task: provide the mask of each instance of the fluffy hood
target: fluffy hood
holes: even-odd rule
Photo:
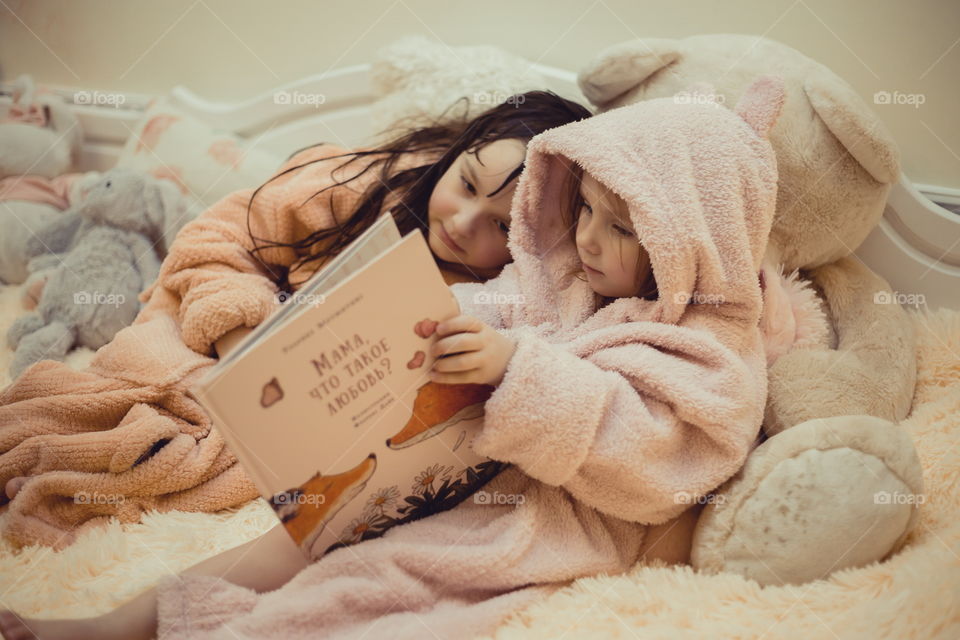
[[[521,295],[539,304],[516,305],[507,324],[554,324],[561,330],[598,322],[602,325],[642,320],[676,324],[695,306],[709,305],[711,312],[738,317],[756,327],[762,306],[758,275],[774,213],[777,175],[775,155],[767,138],[785,100],[782,79],[764,75],[747,90],[732,111],[708,93],[691,93],[636,103],[542,133],[529,143],[525,169],[514,197],[509,247]],[[593,292],[585,281],[569,274],[581,265],[570,230],[560,214],[569,162],[574,162],[624,200],[641,243],[649,255],[659,294],[656,300],[622,297],[595,313]]]
[[[780,80],[763,77],[746,92],[733,111],[696,95],[642,102],[549,131],[530,142],[526,167],[513,202],[513,220],[509,242],[514,259],[494,281],[451,286],[465,314],[474,315],[511,338],[516,346],[501,381],[485,404],[483,429],[470,445],[478,454],[513,464],[546,485],[564,487],[577,501],[618,518],[644,524],[659,524],[677,516],[740,470],[762,425],[767,389],[766,359],[759,324],[762,302],[759,274],[774,210],[777,176],[773,152],[766,138],[784,98]],[[649,254],[659,291],[658,299],[621,298],[596,311],[593,291],[572,273],[580,266],[576,247],[558,212],[568,162],[575,162],[625,200],[640,240]]]

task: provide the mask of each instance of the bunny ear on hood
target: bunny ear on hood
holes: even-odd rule
[[[703,304],[758,321],[761,305],[758,275],[774,213],[777,176],[775,156],[767,137],[784,103],[784,84],[779,77],[763,76],[748,88],[733,111],[715,100],[701,100],[689,93],[632,104],[541,133],[529,143],[525,168],[514,196],[509,246],[518,276],[518,285],[526,300],[536,301],[515,310],[519,321],[533,325],[551,321],[566,329],[602,314],[602,323],[647,320],[677,324],[690,304]],[[595,313],[593,292],[586,282],[570,274],[581,266],[572,231],[561,212],[572,161],[625,201],[640,242],[649,255],[658,290],[658,299],[621,298]]]

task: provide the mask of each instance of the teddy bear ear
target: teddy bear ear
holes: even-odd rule
[[[681,57],[680,42],[674,39],[664,39],[649,38],[630,41],[609,47],[601,52],[578,73],[577,82],[585,97],[599,107],[603,107],[614,99],[643,83],[657,72],[674,63]]]
[[[822,65],[806,78],[803,88],[814,110],[830,131],[844,147],[878,182],[886,184],[896,182],[900,173],[898,148],[891,135],[877,116],[853,89]],[[875,102],[882,101],[884,97],[882,92],[874,97]]]
[[[778,119],[785,101],[785,85],[781,76],[765,75],[759,77],[754,83],[747,88],[738,101],[734,111],[762,138],[768,138],[770,131]]]

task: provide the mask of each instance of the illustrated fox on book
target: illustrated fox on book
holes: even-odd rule
[[[484,404],[495,388],[473,384],[448,385],[430,381],[426,374],[435,360],[429,352],[438,321],[457,315],[460,305],[444,280],[422,233],[411,231],[402,238],[391,215],[384,215],[288,298],[192,387],[227,443],[297,545],[312,561],[335,548],[379,536],[391,527],[455,507],[508,465],[474,452],[473,443],[483,426]]]
[[[318,472],[301,486],[274,495],[270,502],[289,534],[301,548],[309,551],[327,523],[346,505],[361,493],[373,475],[377,465],[376,455],[372,452],[359,464],[345,472],[327,475]],[[419,387],[409,419],[401,430],[385,442],[392,449],[401,449],[415,445],[439,434],[460,421],[483,417],[483,403],[491,396],[494,386],[478,384],[443,384],[428,382]],[[275,377],[264,386],[261,405],[267,407],[282,399],[283,393]],[[435,332],[436,322],[425,319],[416,325],[414,330],[421,338],[427,338]],[[410,362],[422,367],[424,359],[423,351],[418,351]]]
[[[295,542],[303,549],[309,550],[329,520],[363,490],[376,468],[376,455],[372,452],[363,462],[344,473],[325,475],[319,472],[299,487],[274,495],[270,502],[284,526]]]

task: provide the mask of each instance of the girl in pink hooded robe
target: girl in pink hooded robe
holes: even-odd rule
[[[165,577],[157,588],[158,638],[465,638],[491,632],[509,614],[580,577],[622,573],[646,561],[686,562],[699,504],[742,466],[759,433],[766,397],[766,362],[759,322],[762,303],[758,276],[774,212],[777,175],[774,154],[767,138],[783,104],[783,83],[765,76],[746,91],[733,111],[710,100],[666,98],[641,102],[541,133],[529,143],[526,167],[514,196],[508,245],[514,260],[494,281],[452,285],[463,314],[438,324],[433,380],[497,385],[485,406],[484,426],[471,445],[479,454],[511,464],[474,496],[448,511],[390,529],[382,537],[332,551],[274,591],[261,594],[213,576],[187,575]]]

